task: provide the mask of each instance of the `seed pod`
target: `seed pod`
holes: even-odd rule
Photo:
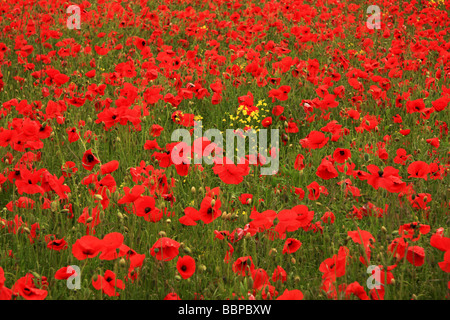
[[[165,231],[161,231],[157,234],[161,237],[166,237],[166,235]]]

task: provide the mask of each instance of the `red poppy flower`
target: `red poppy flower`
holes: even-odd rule
[[[367,294],[363,287],[356,281],[347,286],[345,290],[345,294],[346,298],[350,298],[348,297],[352,294],[356,296],[361,300],[370,300],[370,299]]]
[[[98,255],[103,246],[103,242],[99,239],[95,237],[90,235],[86,235],[79,239],[73,244],[72,248],[72,252],[73,256],[79,260],[83,260],[87,258],[92,258]]]
[[[335,161],[339,163],[343,163],[348,159],[351,157],[351,153],[349,149],[345,149],[337,148],[334,152],[332,156]]]
[[[153,197],[149,196],[142,196],[135,200],[134,203],[133,211],[137,216],[144,217],[148,217],[152,218],[152,221],[156,222],[160,220],[162,217],[161,213],[159,209],[155,207],[155,200]]]
[[[117,232],[113,232],[104,236],[102,240],[102,246],[101,250],[102,252],[100,256],[99,257],[100,260],[113,260],[118,258],[118,254],[117,251],[123,243],[124,239],[124,237],[121,233]]]
[[[302,154],[298,154],[295,161],[294,166],[295,169],[300,171],[304,169],[305,168],[305,164],[303,163],[304,159],[304,156]]]
[[[155,137],[159,137],[161,133],[164,129],[163,127],[157,124],[153,124],[150,130],[150,134]]]
[[[421,266],[424,264],[425,254],[425,252],[423,248],[418,246],[409,246],[408,249],[406,257],[407,260],[416,267]]]
[[[414,242],[419,240],[421,235],[427,234],[430,230],[430,226],[421,224],[418,222],[414,222],[406,224],[405,224],[399,227],[399,234],[404,238],[410,239]]]
[[[105,164],[100,167],[101,174],[104,175],[111,173],[117,170],[119,166],[119,162],[117,160],[113,160]]]
[[[200,220],[202,220],[205,224],[209,224],[220,216],[221,216],[222,212],[219,210],[221,206],[221,201],[218,199],[214,199],[210,197],[205,197],[202,201],[199,213]]]
[[[155,243],[150,249],[150,254],[155,257],[156,257],[157,260],[164,261],[169,261],[173,259],[178,255],[179,251],[180,243],[167,237],[163,237],[159,239],[155,242]]]
[[[40,289],[35,286],[35,280],[33,275],[30,273],[25,276],[17,280],[12,289],[12,293],[19,295],[27,300],[43,300],[47,297],[48,293],[46,290]]]
[[[417,178],[421,178],[425,180],[427,180],[427,176],[430,171],[430,168],[428,164],[422,161],[415,161],[409,165],[407,170],[409,174],[408,178],[412,177]]]
[[[64,250],[68,248],[68,243],[63,239],[56,239],[48,241],[47,246],[47,248],[53,250],[57,251]]]
[[[66,280],[71,277],[73,276],[77,276],[76,270],[69,266],[61,268],[58,270],[57,270],[54,276],[55,279],[60,280]]]
[[[333,224],[335,220],[335,214],[334,216],[333,212],[325,212],[321,219],[324,223],[328,223]]]
[[[61,168],[63,177],[71,177],[72,174],[77,172],[78,170],[75,163],[71,161],[67,161]]]
[[[92,283],[93,287],[97,290],[102,290],[103,293],[109,296],[117,296],[121,295],[117,292],[116,288],[117,289],[125,290],[125,285],[123,281],[119,279],[116,279],[116,275],[113,271],[109,270],[105,271],[104,276],[98,275],[96,280],[92,279]]]
[[[91,171],[96,164],[101,162],[99,160],[99,159],[94,156],[91,150],[91,148],[84,153],[82,160],[82,165],[86,170]]]
[[[306,138],[300,140],[300,143],[303,148],[317,149],[321,148],[325,146],[329,139],[329,138],[325,136],[326,135],[319,131],[311,131]]]
[[[450,250],[448,251],[446,251],[444,255],[444,261],[438,263],[439,267],[445,272],[450,273]],[[449,290],[450,288],[450,281],[449,283]]]
[[[175,293],[170,293],[162,300],[181,300],[177,294]]]
[[[177,263],[177,269],[183,279],[187,279],[191,277],[195,272],[196,267],[195,262],[195,261],[192,257],[188,256],[183,256],[185,257],[179,257]]]
[[[316,175],[325,180],[327,180],[335,178],[339,175],[333,164],[329,160],[323,159],[322,160],[322,161],[318,168],[317,167]]]
[[[284,107],[278,105],[278,106],[273,107],[272,112],[272,113],[274,116],[278,116],[282,114],[284,110]]]
[[[284,254],[288,253],[289,254],[296,252],[301,246],[302,244],[299,240],[292,238],[288,238],[285,242],[282,253]]]
[[[245,257],[241,257],[237,259],[234,263],[232,267],[233,272],[234,272],[242,276],[246,276],[251,274],[253,271],[255,267],[252,260],[251,256],[247,256]]]
[[[255,289],[259,290],[260,288],[264,286],[269,285],[269,277],[267,273],[264,269],[260,268],[256,269],[254,269],[251,273],[251,274],[253,281],[253,289]]]
[[[285,289],[285,291],[275,299],[278,300],[302,300],[304,296],[302,292],[301,291],[297,289],[291,290]]]
[[[4,284],[6,280],[4,276],[4,271],[2,267],[0,267],[0,300],[11,300],[12,296],[12,290],[3,285]]]
[[[239,184],[243,181],[243,177],[249,174],[250,170],[248,164],[236,164],[238,165],[233,164],[231,160],[225,157],[221,164],[215,159],[215,164],[213,168],[213,172],[219,176],[220,180],[227,184]]]
[[[287,274],[285,270],[280,266],[278,265],[274,271],[272,276],[272,280],[273,282],[280,281],[283,283],[287,280]]]

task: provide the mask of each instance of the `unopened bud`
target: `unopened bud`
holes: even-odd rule
[[[166,235],[165,231],[161,231],[157,234],[161,237],[166,237]]]
[[[97,200],[102,201],[103,199],[103,197],[99,194],[97,194],[93,197]]]

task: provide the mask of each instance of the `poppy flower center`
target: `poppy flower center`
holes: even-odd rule
[[[144,211],[146,212],[144,213],[148,213],[152,210],[151,209],[150,207],[146,207]]]
[[[105,280],[108,282],[111,282],[113,279],[111,277],[107,277]]]
[[[382,177],[384,173],[384,172],[380,170],[381,171],[378,171],[379,178],[380,177]]]
[[[94,161],[94,156],[92,154],[88,154],[90,155],[87,155],[87,159],[89,163],[90,162]]]
[[[344,156],[345,155],[345,151],[342,150],[339,152],[341,156]]]
[[[187,268],[184,264],[181,268],[181,269],[184,273],[187,269]]]
[[[209,208],[208,208],[207,212],[208,214],[212,214],[213,213],[213,209],[211,207]]]
[[[114,120],[118,117],[115,115],[113,115],[112,118]]]

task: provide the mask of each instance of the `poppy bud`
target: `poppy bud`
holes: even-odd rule
[[[251,277],[247,279],[247,288],[252,288],[254,283],[253,278],[251,278]]]
[[[166,237],[166,235],[165,231],[161,231],[157,234],[161,237]]]
[[[65,208],[61,210],[60,213],[68,213],[69,211],[70,210]]]
[[[191,189],[191,193],[194,194],[196,193],[196,188],[193,186]]]
[[[166,219],[165,223],[166,221],[166,224],[170,224],[171,223],[171,219]]]
[[[192,250],[188,247],[184,247],[186,248],[183,248],[184,252],[189,255],[192,254]]]
[[[200,264],[199,270],[203,272],[204,272],[208,269],[207,268],[206,266],[202,264],[201,266]]]
[[[8,166],[9,164],[9,159],[5,159],[5,162]]]
[[[33,271],[31,272],[34,277],[38,279],[41,279],[41,275],[40,275],[37,273]]]
[[[418,298],[414,293],[412,296],[412,300],[418,300]]]
[[[89,217],[86,221],[88,223],[92,222],[93,221],[93,217]]]
[[[224,218],[224,221],[227,217],[227,215],[226,211],[224,211],[221,216],[223,220]]]
[[[202,194],[204,193],[204,191],[203,187],[199,187],[198,191]]]
[[[249,199],[248,198],[246,202],[248,202],[246,203],[250,205],[252,203],[252,199],[250,198]]]
[[[296,264],[296,259],[295,258],[291,258],[291,262],[292,264]]]
[[[52,212],[56,212],[57,210],[58,205],[56,201],[53,201],[51,204],[51,210]]]
[[[92,118],[90,117],[88,117],[86,121],[86,123],[91,124],[92,122]]]
[[[117,215],[119,218],[120,219],[122,220],[124,217],[121,213],[121,211],[120,213],[118,210]]]
[[[387,229],[383,226],[382,225],[381,230],[383,233],[387,233]]]
[[[395,279],[393,279],[395,278],[391,279],[390,284],[395,285]]]
[[[272,248],[269,252],[269,256],[276,255],[277,253],[277,249],[276,248]]]
[[[175,275],[175,280],[180,281],[181,281],[181,277],[179,275]]]
[[[117,202],[119,200],[120,196],[119,192],[117,191],[116,190],[113,194],[113,200]]]
[[[107,189],[106,192],[107,198],[110,198],[111,197],[111,193],[109,189]]]
[[[294,282],[296,283],[300,282],[300,277],[299,276],[295,276],[294,278]]]
[[[119,267],[124,268],[126,267],[126,260],[123,258],[121,258],[119,262]]]
[[[23,231],[29,234],[31,233],[30,229],[26,227],[25,228],[24,226]]]
[[[246,233],[245,235],[245,239],[249,239],[248,240],[252,238],[251,234],[250,233]]]
[[[216,202],[215,199],[212,199],[211,203],[211,207],[215,207],[214,206]]]
[[[103,199],[103,197],[99,194],[97,194],[93,197],[97,200],[102,201]]]
[[[125,226],[124,225],[124,230],[127,234],[129,231],[129,229]]]
[[[366,162],[369,161],[370,157],[369,154],[365,153],[364,155],[364,159]]]

